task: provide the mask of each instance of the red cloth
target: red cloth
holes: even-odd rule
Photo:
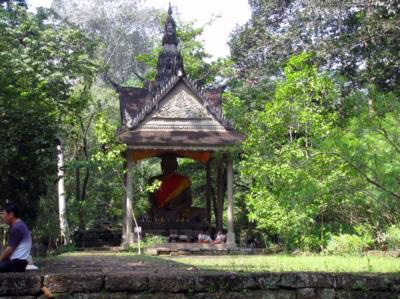
[[[156,193],[156,202],[157,208],[163,208],[166,204],[179,195],[186,189],[190,186],[190,181],[187,176],[180,175],[176,173],[172,173],[163,179],[160,187]]]

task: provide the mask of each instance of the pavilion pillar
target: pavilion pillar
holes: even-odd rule
[[[227,209],[227,224],[228,228],[227,237],[227,245],[230,246],[236,246],[234,230],[233,219],[233,165],[233,161],[231,156],[227,154]]]
[[[132,205],[133,197],[133,185],[132,181],[133,173],[133,164],[134,166],[133,158],[130,152],[131,151],[127,151],[126,156],[127,164],[126,187],[126,197],[124,201],[125,205],[124,207],[125,215],[124,233],[124,237],[123,248],[127,248],[134,243],[133,229],[132,231],[133,225]]]
[[[217,203],[216,201],[217,210],[216,225],[217,231],[223,231],[223,216],[224,196],[224,190],[223,169],[223,159],[219,158],[216,163],[217,169]]]
[[[211,232],[211,160],[208,160],[206,164],[206,202],[207,218],[207,222],[209,233]]]

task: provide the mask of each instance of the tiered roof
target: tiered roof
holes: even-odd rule
[[[222,92],[221,88],[213,89],[201,89],[186,75],[176,35],[176,26],[172,16],[171,6],[168,11],[168,16],[165,27],[165,32],[162,43],[163,49],[158,58],[156,81],[149,84],[148,88],[118,87],[120,98],[121,120],[121,127],[117,133],[119,140],[134,149],[196,150],[216,150],[231,145],[239,143],[243,140],[242,136],[233,130],[231,123],[225,118],[221,110]]]

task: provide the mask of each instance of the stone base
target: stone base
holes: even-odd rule
[[[298,272],[264,273],[234,274],[236,273],[212,272],[207,273],[197,272],[195,276],[192,271],[175,273],[131,273],[110,271],[105,273],[66,273],[48,274],[4,273],[0,274],[0,298],[37,298],[33,295],[45,286],[57,298],[154,298],[285,298],[289,299],[314,298],[328,299],[341,298],[399,298],[399,276],[391,274],[345,274]]]
[[[155,244],[145,250],[145,254],[154,256],[157,255],[213,255],[236,254],[244,254],[248,255],[256,252],[253,248],[238,248],[236,244],[229,244],[225,243],[221,244],[195,243],[185,243],[177,243]]]

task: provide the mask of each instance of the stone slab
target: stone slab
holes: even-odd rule
[[[148,283],[148,292],[169,292],[171,293],[186,292],[189,290],[193,289],[194,285],[193,278],[191,275],[150,275]]]
[[[41,286],[41,276],[37,275],[33,275],[29,273],[0,273],[0,296],[5,296],[28,295],[32,295],[40,290]]]
[[[45,275],[43,284],[53,293],[72,293],[89,292],[87,293],[96,292],[101,292],[103,288],[103,284],[105,279],[104,275],[100,273],[91,273],[89,274],[53,274]]]
[[[333,276],[325,273],[300,272],[286,272],[281,274],[281,279],[280,286],[286,288],[332,288],[334,284]]]
[[[121,292],[115,293],[105,293],[101,292],[103,293],[79,293],[73,294],[57,295],[56,298],[59,299],[111,299],[109,298],[116,299],[128,299],[129,295],[126,293]]]
[[[339,289],[351,290],[358,291],[358,290],[365,291],[379,291],[390,290],[393,285],[394,285],[395,280],[398,284],[398,278],[396,279],[387,275],[378,275],[374,274],[368,275],[369,274],[361,275],[353,275],[339,274],[335,276],[335,287]]]
[[[144,291],[148,290],[149,282],[147,276],[137,275],[133,276],[128,273],[117,273],[119,274],[109,275],[105,277],[105,287],[106,291],[116,292],[117,291],[128,291],[133,292]]]

